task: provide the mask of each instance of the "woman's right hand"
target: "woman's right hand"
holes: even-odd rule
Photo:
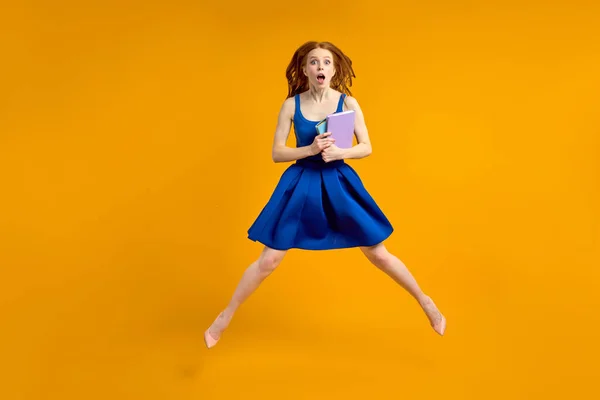
[[[335,139],[330,137],[331,132],[325,132],[325,133],[317,135],[311,145],[311,151],[313,155],[319,154],[324,149],[328,147],[335,142]]]

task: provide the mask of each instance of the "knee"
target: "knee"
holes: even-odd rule
[[[363,251],[368,259],[374,264],[378,267],[384,268],[391,263],[393,257],[392,254],[388,252],[385,248],[381,247],[377,247],[373,248],[365,249]]]
[[[384,267],[390,264],[391,260],[392,257],[390,253],[386,252],[379,252],[373,255],[373,261],[377,266]]]
[[[273,272],[281,262],[281,258],[279,255],[266,253],[259,258],[258,263],[258,268],[261,274],[267,275]]]

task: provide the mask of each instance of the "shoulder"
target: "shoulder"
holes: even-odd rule
[[[281,114],[286,117],[293,118],[294,112],[295,114],[295,96],[290,97],[286,98],[281,106],[280,113]]]
[[[283,107],[287,107],[287,108],[296,106],[295,105],[295,96],[291,96],[291,97],[286,98],[284,102],[283,103]]]
[[[352,96],[348,95],[347,95],[344,100],[344,105],[346,106],[347,110],[353,110],[358,111],[360,110],[360,106],[356,98]]]

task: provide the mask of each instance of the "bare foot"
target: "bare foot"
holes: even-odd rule
[[[439,335],[443,335],[446,327],[446,320],[437,307],[433,301],[429,296],[425,296],[425,297],[420,303],[420,304],[427,316],[432,327]]]
[[[227,327],[231,321],[232,315],[226,317],[225,312],[221,312],[209,328],[208,331],[209,335],[215,340],[219,340],[222,333]]]

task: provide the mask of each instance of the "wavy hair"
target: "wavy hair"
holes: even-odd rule
[[[331,87],[350,96],[352,95],[350,88],[352,85],[352,78],[356,77],[352,67],[352,60],[347,56],[336,46],[330,42],[326,42],[309,41],[300,46],[295,52],[286,70],[286,76],[288,83],[288,98],[309,89],[308,79],[302,72],[307,59],[308,53],[313,50],[319,48],[327,50],[331,52],[333,56],[334,67],[336,72],[331,81]]]

